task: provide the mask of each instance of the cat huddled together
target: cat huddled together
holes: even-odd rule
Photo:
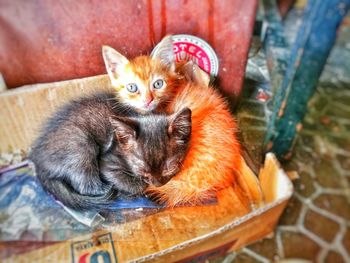
[[[190,76],[197,73],[189,71],[186,64],[176,64],[173,51],[173,44],[171,36],[167,36],[159,44],[156,52],[151,56],[142,56],[129,60],[125,57],[110,47],[103,47],[103,55],[109,77],[119,99],[140,113],[153,112],[171,113],[179,111],[182,107],[188,107],[192,112],[192,131],[189,148],[181,170],[166,184],[160,187],[150,186],[146,189],[147,193],[157,200],[170,206],[187,203],[198,204],[215,197],[217,191],[235,184],[241,173],[242,163],[240,145],[235,134],[237,126],[223,97],[214,88],[196,80],[196,76]]]
[[[108,46],[103,47],[103,57],[114,92],[97,95],[69,103],[51,118],[33,147],[31,158],[35,164],[38,176],[45,189],[66,205],[78,209],[100,208],[107,205],[119,195],[135,195],[144,193],[161,203],[171,206],[182,204],[199,204],[216,196],[217,191],[236,184],[240,181],[242,169],[242,161],[240,145],[235,134],[237,126],[223,97],[213,88],[198,80],[196,73],[189,64],[176,64],[174,59],[172,37],[167,35],[161,42],[156,52],[151,56],[140,56],[130,60]]]

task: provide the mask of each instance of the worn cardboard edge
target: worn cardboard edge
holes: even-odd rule
[[[68,101],[80,97],[89,96],[94,93],[108,90],[113,91],[107,74],[79,79],[50,83],[46,83],[22,86],[17,89],[6,91],[0,94],[0,117],[2,124],[2,129],[0,129],[0,153],[12,152],[21,149],[27,151],[33,141],[37,136],[40,129],[47,118],[59,107]]]
[[[248,214],[235,220],[230,223],[224,225],[216,230],[204,235],[197,237],[174,246],[168,248],[156,253],[134,259],[128,262],[146,262],[161,256],[170,255],[172,252],[181,250],[185,247],[199,243],[205,240],[213,237],[218,236],[225,232],[234,228],[250,220],[263,214],[273,208],[276,207],[289,200],[293,193],[293,186],[290,180],[286,174],[281,167],[277,159],[273,153],[268,153],[267,152],[264,167],[269,161],[274,163],[278,168],[278,173],[277,178],[282,177],[287,185],[287,191],[284,196],[255,210]]]
[[[232,222],[221,227],[216,230],[209,233],[187,241],[183,242],[179,244],[163,250],[159,252],[150,254],[127,262],[146,262],[151,260],[157,257],[164,256],[168,254],[170,255],[173,251],[178,251],[188,246],[193,245],[210,238],[221,235],[221,234],[238,226],[254,218],[259,216],[274,207],[276,207],[284,202],[288,201],[291,195],[290,196],[280,199],[254,211]]]
[[[40,83],[36,84],[24,85],[14,89],[8,89],[0,94],[0,97],[5,97],[9,96],[18,95],[35,92],[43,90],[48,90],[51,88],[61,88],[65,89],[66,87],[65,83],[66,84],[76,84],[74,83],[80,84],[88,81],[92,81],[101,79],[108,78],[108,74],[100,74],[102,75],[98,75],[89,77],[74,79],[55,82]]]

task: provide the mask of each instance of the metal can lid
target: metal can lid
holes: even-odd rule
[[[217,76],[219,67],[219,63],[218,58],[212,47],[208,43],[202,39],[192,35],[181,34],[171,36],[173,37],[174,53],[176,62],[183,61],[192,61],[198,65],[201,69],[207,73],[213,78]],[[151,54],[159,47],[156,45]]]

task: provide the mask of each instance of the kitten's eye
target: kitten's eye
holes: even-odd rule
[[[153,88],[156,89],[161,89],[164,85],[164,81],[161,79],[156,80],[153,84]]]
[[[138,91],[138,88],[136,84],[134,83],[130,83],[126,85],[127,90],[131,93],[134,93]]]

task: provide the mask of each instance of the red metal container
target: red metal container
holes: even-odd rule
[[[129,57],[149,53],[157,42],[167,34],[189,34],[197,36],[207,41],[215,50],[219,58],[220,69],[219,73],[220,85],[223,91],[228,94],[239,95],[241,89],[257,4],[257,0],[191,0],[147,0],[139,1],[107,0],[103,1],[93,0],[89,1],[37,0],[26,1],[0,0],[0,70],[4,77],[7,85],[11,88],[26,84],[64,80],[95,75],[105,73],[101,52],[101,46],[105,44],[115,48]]]

